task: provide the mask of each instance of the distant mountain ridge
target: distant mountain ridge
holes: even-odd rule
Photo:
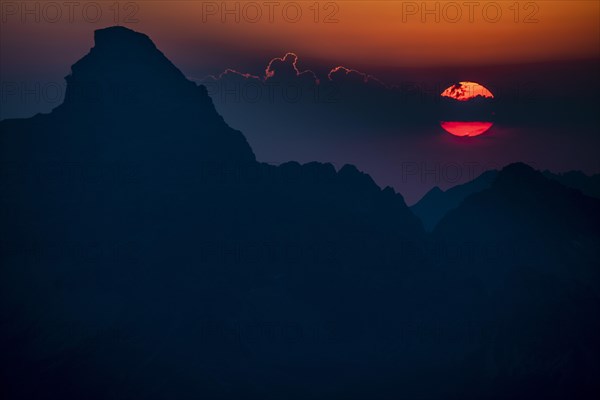
[[[431,231],[447,212],[456,207],[468,196],[489,187],[497,175],[497,171],[485,171],[482,175],[467,183],[455,186],[445,191],[435,187],[428,192],[421,200],[410,208],[422,221],[426,230]]]
[[[580,190],[585,194],[592,197],[600,198],[600,174],[596,174],[589,176],[580,171],[571,171],[563,173],[553,173],[547,170],[542,172],[547,178],[555,180],[568,187]]]
[[[464,184],[455,186],[445,191],[436,186],[429,191],[417,203],[410,207],[413,212],[421,219],[427,231],[432,231],[436,225],[448,211],[456,207],[466,198],[470,195],[490,187],[496,178],[497,174],[496,170],[491,170],[485,172],[471,181]],[[580,190],[586,195],[591,197],[600,198],[600,174],[589,176],[579,171],[572,171],[561,174],[556,174],[546,170],[541,173],[547,178],[556,181],[567,187]]]
[[[478,238],[486,237],[507,238],[536,235],[556,235],[561,238],[585,232],[594,236],[600,234],[600,199],[588,197],[576,189],[568,188],[553,180],[547,178],[540,172],[522,163],[515,163],[502,169],[489,188],[470,195],[458,207],[447,214],[436,227],[435,232],[450,235],[472,235]]]

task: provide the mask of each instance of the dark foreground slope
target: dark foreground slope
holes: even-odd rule
[[[434,237],[452,249],[465,244],[465,237],[469,245],[463,248],[455,273],[470,276],[482,283],[490,295],[490,310],[492,310],[495,339],[490,348],[495,360],[494,382],[498,385],[498,397],[503,399],[520,392],[523,397],[537,397],[540,393],[553,398],[591,398],[598,393],[599,385],[591,376],[600,372],[598,332],[600,321],[597,311],[600,306],[600,271],[598,267],[598,250],[600,246],[600,200],[586,196],[578,190],[566,187],[523,164],[512,164],[503,169],[489,188],[466,198],[461,205],[443,218],[434,231]]]
[[[331,165],[317,163],[274,166],[258,163],[243,135],[229,127],[215,111],[205,89],[188,81],[143,34],[117,27],[96,31],[95,48],[72,67],[65,103],[48,115],[0,122],[1,197],[0,342],[0,394],[7,399],[301,399],[494,398],[497,392],[518,397],[524,384],[548,398],[562,390],[590,390],[597,352],[588,338],[597,304],[596,229],[576,219],[569,224],[568,247],[555,249],[563,258],[551,258],[546,275],[560,269],[565,279],[553,279],[549,291],[532,290],[534,297],[519,297],[527,307],[516,307],[510,294],[525,290],[519,275],[501,291],[477,273],[483,264],[445,250],[447,237],[467,237],[468,229],[485,229],[446,217],[434,237],[427,236],[398,193],[378,188],[370,177],[347,165],[337,172]],[[597,215],[597,204],[578,197],[577,202],[553,202],[530,224],[535,231],[547,231],[544,218],[563,213],[562,218]],[[561,358],[542,359],[543,369],[527,361],[532,353],[529,344],[556,337],[559,322],[568,332],[550,343]],[[506,315],[516,308],[527,310],[537,306],[548,323],[520,331]],[[552,310],[574,287],[578,289],[567,320]],[[520,260],[512,256],[502,259],[496,269],[501,275]],[[504,205],[489,199],[492,214]],[[554,235],[541,236],[544,244],[552,242]]]

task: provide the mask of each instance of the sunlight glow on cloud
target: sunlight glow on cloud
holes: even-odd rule
[[[373,81],[385,87],[390,87],[377,78],[372,75],[361,72],[357,70],[348,68],[343,66],[338,66],[330,70],[328,74],[328,78],[331,82],[333,79],[333,75],[341,71],[346,73],[344,75],[355,74],[360,76],[365,84]]]
[[[236,75],[248,79],[256,79],[265,82],[276,77],[280,78],[285,77],[287,72],[289,77],[295,78],[308,77],[315,82],[314,84],[319,85],[321,81],[315,72],[309,69],[305,70],[300,70],[298,66],[299,58],[297,54],[293,52],[288,52],[282,57],[276,57],[271,59],[268,63],[264,71],[264,75],[260,76],[249,73],[242,72],[229,68],[226,69],[217,75],[209,75],[203,79],[198,79],[201,81],[208,79],[219,80],[231,75]],[[342,76],[350,78],[355,76],[365,84],[374,83],[388,89],[392,89],[396,86],[387,84],[375,76],[353,69],[340,65],[333,68],[328,72],[327,77],[328,81],[334,81],[337,77]]]

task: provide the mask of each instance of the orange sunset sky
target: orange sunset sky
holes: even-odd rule
[[[303,57],[360,67],[377,66],[419,66],[503,64],[556,60],[597,58],[600,51],[600,1],[545,1],[536,2],[524,1],[472,2],[472,10],[462,2],[347,1],[327,2],[302,1],[296,2],[274,2],[271,16],[265,2],[142,1],[134,2],[119,2],[120,12],[117,17],[114,11],[114,1],[100,1],[101,18],[94,20],[95,8],[87,9],[88,19],[81,10],[75,9],[69,22],[68,10],[61,10],[63,16],[54,23],[55,9],[38,10],[39,22],[33,21],[34,16],[23,12],[23,7],[36,7],[21,4],[15,9],[3,2],[0,43],[2,50],[0,65],[5,70],[8,58],[12,69],[30,69],[42,60],[54,59],[55,63],[70,63],[90,47],[92,30],[119,23],[150,35],[175,63],[183,66],[202,63],[211,68],[231,66],[244,57],[262,61],[291,50]]]

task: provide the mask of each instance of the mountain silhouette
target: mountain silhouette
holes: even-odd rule
[[[128,399],[200,398],[221,399],[396,399],[400,397],[440,399],[559,398],[597,392],[598,348],[593,336],[598,327],[598,201],[565,186],[520,163],[499,171],[491,186],[474,193],[475,184],[445,192],[465,199],[446,214],[430,235],[394,189],[378,187],[368,175],[348,164],[337,170],[332,164],[288,162],[277,166],[258,162],[242,133],[229,127],[215,109],[206,89],[189,81],[144,35],[119,26],[96,31],[94,48],[72,67],[64,103],[45,116],[0,122],[1,197],[0,340],[0,394],[6,399]],[[473,241],[506,240],[509,247],[532,236],[541,244],[532,248],[533,260],[508,250],[490,262],[476,254],[449,251]]]
[[[158,50],[147,36],[122,27],[114,27],[95,31],[95,44],[90,53],[73,65],[71,74],[66,77],[67,87],[64,103],[47,115],[38,115],[29,120],[8,120],[3,122],[3,128],[10,135],[3,135],[4,143],[2,156],[5,161],[23,162],[22,152],[45,162],[55,157],[62,160],[89,162],[103,158],[116,162],[123,160],[151,161],[155,157],[163,157],[165,162],[181,161],[196,163],[202,160],[223,163],[253,162],[255,158],[247,142],[241,133],[230,128],[217,113],[204,87],[198,86],[191,82]],[[113,147],[116,140],[121,142],[118,151]],[[189,151],[193,151],[194,162]],[[34,130],[36,137],[31,137]],[[181,152],[188,152],[187,157]]]
[[[546,170],[542,172],[547,178],[555,180],[568,187],[581,190],[585,194],[591,197],[600,198],[600,174],[589,176],[580,171],[570,171],[563,174],[556,174]]]
[[[348,165],[336,170],[331,164],[290,162],[277,166],[257,162],[242,133],[230,128],[217,113],[205,88],[188,81],[156,48],[147,36],[119,26],[96,31],[94,48],[71,68],[65,102],[48,115],[0,122],[2,207],[1,241],[2,245],[2,304],[2,389],[4,398],[105,398],[124,397],[303,398],[322,393],[321,373],[311,367],[319,362],[335,371],[328,376],[339,392],[369,354],[379,358],[380,349],[355,345],[360,338],[374,344],[377,333],[368,328],[373,307],[402,295],[382,277],[404,270],[415,271],[421,257],[409,246],[424,234],[420,221],[410,212],[402,197],[390,188],[380,189],[369,176]],[[303,370],[309,385],[301,384],[293,373],[278,374],[280,363]],[[58,364],[29,352],[37,339]],[[387,312],[374,320],[399,330],[400,324]],[[342,354],[355,353],[354,367],[345,368]],[[283,392],[264,389],[277,375]],[[330,361],[321,358],[325,351],[334,354]],[[408,243],[397,251],[394,244]],[[28,376],[42,374],[33,382]],[[124,373],[128,381],[118,382]]]
[[[479,192],[490,187],[497,175],[497,171],[491,170],[485,172],[473,180],[464,184],[455,186],[445,191],[437,187],[432,188],[420,201],[410,207],[412,212],[419,217],[427,231],[432,231],[437,223],[445,216],[448,211],[455,208],[466,198],[472,194]],[[562,174],[556,174],[549,171],[543,171],[543,175],[549,179],[554,180],[569,188],[578,189],[584,194],[591,197],[600,198],[600,175],[595,175],[589,176],[579,171],[572,171]]]
[[[573,238],[583,234],[595,236],[600,234],[600,200],[586,196],[576,189],[567,188],[555,181],[547,179],[543,174],[524,164],[518,163],[507,166],[497,175],[490,188],[467,197],[458,208],[449,212],[440,222],[435,232],[446,235],[469,235],[481,238],[503,239],[525,237],[551,237],[555,239]]]
[[[596,251],[600,242],[600,200],[585,195],[579,190],[566,187],[524,164],[516,163],[506,167],[499,172],[489,188],[470,195],[456,208],[448,212],[434,229],[434,236],[451,249],[467,241],[466,249],[453,264],[455,274],[478,280],[489,294],[489,306],[496,334],[492,352],[496,353],[495,376],[498,398],[507,398],[518,391],[523,398],[541,393],[550,398],[586,398],[599,391],[598,384],[580,382],[581,376],[600,371],[598,362],[585,360],[585,353],[597,354],[597,341],[592,333],[600,326],[600,320],[596,314],[586,311],[598,308],[599,271]],[[553,377],[560,376],[560,382],[554,385],[551,393],[542,387]]]
[[[89,195],[91,203],[99,200],[86,192],[92,190],[115,194],[115,198],[102,199],[116,209],[107,218],[118,220],[118,212],[129,213],[128,220],[135,214],[139,222],[148,219],[135,205],[144,203],[157,213],[165,207],[181,218],[199,217],[199,203],[219,205],[225,214],[220,219],[215,215],[202,216],[208,232],[225,234],[226,221],[248,226],[257,206],[263,212],[286,214],[289,232],[311,225],[320,226],[328,219],[345,218],[363,230],[378,229],[411,236],[423,234],[420,223],[408,209],[400,195],[379,189],[371,179],[350,166],[335,171],[331,165],[310,164],[306,165],[286,164],[279,167],[258,163],[243,135],[229,127],[217,113],[204,87],[187,80],[155,46],[147,36],[122,27],[114,27],[95,31],[95,45],[88,54],[74,65],[69,76],[65,102],[48,115],[40,115],[28,120],[8,120],[2,122],[2,160],[9,166],[8,171],[21,182],[34,180],[41,170],[48,174],[56,173],[49,182],[40,182],[41,186],[61,183],[64,197],[72,190],[73,197]],[[360,220],[348,217],[347,212],[361,213]],[[293,216],[289,210],[290,202],[299,207]],[[42,207],[53,199],[24,200],[38,201]],[[385,210],[395,210],[390,214],[373,215]],[[129,201],[130,209],[124,210],[125,199]],[[135,188],[124,183],[135,180]],[[90,176],[100,179],[82,182]],[[275,234],[272,226],[265,229]],[[378,203],[374,208],[364,206]],[[140,229],[135,223],[131,229]]]
[[[410,208],[421,220],[428,231],[432,231],[435,226],[449,210],[456,208],[465,198],[472,194],[487,188],[496,177],[497,171],[491,170],[484,173],[470,182],[460,185],[455,186],[445,191],[435,187],[428,192],[421,200]]]

